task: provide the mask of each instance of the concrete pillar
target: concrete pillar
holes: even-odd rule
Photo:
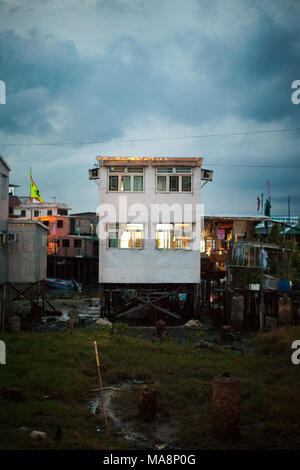
[[[243,324],[244,320],[244,297],[241,295],[236,295],[232,297],[231,306],[231,323],[238,324]]]
[[[291,298],[285,294],[279,299],[278,316],[278,323],[282,325],[285,324],[291,324],[292,322],[292,305]]]

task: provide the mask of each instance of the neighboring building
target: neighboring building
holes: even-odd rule
[[[229,249],[229,243],[235,241],[254,241],[256,236],[255,227],[263,221],[269,220],[268,218],[261,216],[262,217],[232,216],[213,216],[205,215],[204,220],[204,231],[201,245],[202,271],[206,272],[219,270],[224,271],[226,268],[226,262]]]
[[[38,220],[49,229],[47,245],[47,249],[48,255],[57,255],[59,250],[60,242],[62,238],[69,234],[69,220],[68,216],[49,215],[47,216],[43,216],[37,219]]]
[[[196,205],[200,204],[201,168],[203,158],[145,158],[123,157],[98,157],[99,165],[99,186],[100,210],[107,205],[113,208],[110,215],[106,216],[106,239],[99,239],[99,283],[152,285],[153,284],[200,284],[200,246],[195,250],[192,234],[196,224]],[[189,205],[192,209],[188,217],[179,220],[164,218],[163,212],[157,218],[150,217],[154,205],[162,207],[164,205],[171,207],[174,203],[180,208],[183,215],[184,205]],[[131,215],[126,216],[121,207],[119,207],[121,196],[127,196],[127,206],[132,209]],[[137,215],[134,209],[138,203],[145,209]],[[92,169],[90,175],[94,180],[97,175],[97,169]],[[99,215],[99,222],[103,223],[103,217]],[[115,211],[116,219],[112,216]]]
[[[19,196],[20,205],[14,209],[13,215],[17,217],[30,218],[38,218],[50,216],[67,216],[68,214],[69,208],[67,204],[54,202],[53,203],[47,202],[39,203],[41,202],[35,202],[29,197]]]
[[[261,222],[261,223],[257,225],[255,231],[257,235],[267,235],[270,231],[273,222],[281,224],[281,229],[283,235],[284,231],[287,235],[287,233],[291,234],[290,229],[296,227],[299,223],[300,219],[300,215],[292,215],[294,216],[289,215],[275,216],[277,215],[273,216],[270,216],[268,224],[264,223],[266,222]]]
[[[8,223],[8,195],[9,175],[10,169],[4,159],[0,155],[0,285],[8,281],[8,258],[7,245]]]
[[[46,250],[48,228],[43,225],[38,221],[19,218],[8,218],[9,206],[11,203],[11,197],[16,197],[10,192],[9,196],[9,188],[14,188],[14,185],[9,185],[9,168],[5,161],[0,156],[0,284],[12,283],[16,284],[21,283],[34,283],[46,278],[46,268],[47,248]]]
[[[47,241],[48,229],[43,224],[36,220],[20,219],[9,219],[8,225],[10,238],[8,245],[9,273],[9,283],[35,283],[46,278],[47,268]]]

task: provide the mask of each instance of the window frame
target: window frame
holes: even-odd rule
[[[145,230],[145,224],[132,224],[134,223],[126,223],[107,224],[106,229],[107,234],[106,241],[106,248],[110,250],[110,249],[115,250],[144,250]],[[125,232],[133,233],[140,232],[141,234],[141,246],[139,247],[134,246],[126,247],[121,247],[122,235]],[[117,233],[117,246],[109,246],[110,239],[110,233]],[[142,227],[140,230],[132,228],[131,230],[126,227],[132,225],[138,225]],[[130,237],[131,242],[133,241]],[[134,243],[136,239],[134,239]]]
[[[140,193],[144,192],[144,180],[145,182],[144,174],[145,176],[144,167],[139,166],[134,167],[109,167],[107,173],[107,192],[117,193]],[[122,179],[130,177],[130,190],[122,190]],[[135,184],[135,177],[142,177],[142,190],[134,190]],[[110,189],[110,177],[112,176],[117,177],[117,189],[115,190]]]
[[[185,222],[186,223],[179,223],[161,224],[157,223],[155,227],[155,249],[162,251],[192,251],[193,236],[193,222],[189,223]],[[158,245],[158,236],[157,236],[159,232],[164,232],[169,233],[169,237],[170,239],[177,234],[181,234],[181,239],[185,236],[189,236],[189,245],[187,248],[178,246],[178,242],[180,241],[180,236],[176,242],[177,246],[175,247],[173,246],[169,248],[165,247],[160,248]],[[157,226],[162,226],[164,225],[168,225],[173,228],[159,230]],[[179,225],[183,226],[186,225],[190,226],[190,228],[184,229],[183,227],[179,228],[175,227]]]
[[[156,193],[185,194],[193,194],[193,167],[156,167],[156,172],[155,191]],[[164,176],[166,180],[166,190],[158,190],[158,177],[162,177]],[[190,177],[190,187],[191,187],[190,191],[183,190],[183,177]],[[172,177],[178,176],[178,190],[171,190],[171,181]]]

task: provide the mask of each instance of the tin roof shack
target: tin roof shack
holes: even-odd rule
[[[193,287],[200,283],[200,251],[201,219],[196,215],[200,213],[200,195],[202,158],[106,157],[98,157],[99,167],[89,171],[90,179],[98,179],[99,185],[99,283],[103,286],[119,287],[134,286],[144,291],[144,303],[159,310],[150,299],[148,288],[156,291],[165,288],[164,296],[168,297],[167,291],[175,290],[177,286],[183,285]],[[199,237],[192,238],[197,232]]]
[[[202,272],[221,271],[226,271],[226,261],[230,246],[230,242],[239,240],[248,241],[254,241],[256,237],[255,228],[262,220],[269,220],[264,217],[222,216],[214,216],[204,215],[204,230],[201,248]]]
[[[23,219],[9,219],[8,226],[10,234],[10,241],[8,245],[9,261],[9,283],[34,283],[38,282],[46,277],[47,261],[47,239],[48,229],[38,221]]]
[[[231,302],[232,307],[231,312],[231,318],[235,317],[244,322],[249,323],[258,323],[259,318],[260,328],[267,327],[271,328],[280,324],[295,322],[299,299],[295,302],[294,296],[290,292],[291,288],[290,275],[290,250],[279,246],[265,243],[235,242],[231,244],[230,253],[230,257],[227,269],[227,277],[229,285],[232,290],[225,293],[232,295]]]
[[[233,287],[246,289],[255,290],[260,282],[261,269],[263,268],[264,287],[277,290],[279,281],[289,281],[289,260],[288,255],[291,250],[279,246],[265,243],[236,242],[231,243],[228,266],[228,281]]]
[[[8,264],[7,243],[8,221],[8,193],[9,175],[10,169],[4,159],[0,155],[0,285],[6,283],[8,279]]]

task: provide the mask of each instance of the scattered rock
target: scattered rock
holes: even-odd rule
[[[97,320],[96,319],[95,326],[106,326],[112,328],[112,323],[106,318],[101,318]]]
[[[23,433],[28,432],[31,430],[28,428],[23,426],[19,428],[20,433],[21,432],[25,432]]]
[[[159,444],[154,447],[158,450],[164,450],[166,447],[167,446],[163,444]]]
[[[39,431],[35,430],[31,432],[30,437],[34,439],[45,439],[47,438],[47,434],[44,432]]]
[[[7,399],[19,402],[23,402],[25,401],[24,392],[20,389],[16,387],[5,387],[2,391],[2,396]]]
[[[187,323],[182,326],[187,327],[192,328],[190,327],[198,328],[202,328],[205,326],[198,320],[194,320],[192,319],[187,322]]]
[[[212,343],[204,340],[200,340],[195,346],[195,348],[200,349],[204,349],[209,350],[216,351],[216,346]]]

